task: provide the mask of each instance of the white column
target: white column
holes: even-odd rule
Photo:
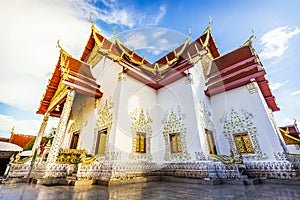
[[[68,121],[73,103],[75,92],[74,90],[70,90],[68,93],[65,104],[64,105],[60,119],[58,124],[57,131],[54,137],[50,150],[47,160],[48,163],[55,163],[58,155],[59,149],[61,146],[63,136],[65,133],[67,126]]]
[[[32,148],[33,153],[34,151],[34,150],[40,146],[40,143],[44,134],[45,128],[46,128],[49,117],[49,113],[45,113],[44,116],[43,121],[41,125],[37,136],[35,140],[34,144]]]

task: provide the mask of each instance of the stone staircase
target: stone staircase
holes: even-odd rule
[[[77,180],[77,171],[73,171],[75,172],[72,172],[72,174],[67,176],[66,179],[67,185],[74,186]]]

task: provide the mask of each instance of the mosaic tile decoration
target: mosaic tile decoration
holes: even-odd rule
[[[129,157],[130,160],[138,160],[151,161],[152,159],[151,148],[152,130],[151,126],[152,122],[152,120],[148,111],[145,114],[144,109],[138,110],[140,109],[135,109],[134,113],[130,113],[131,123],[132,145],[132,149],[130,154]],[[146,136],[146,153],[136,153],[136,134],[138,133],[144,133]]]
[[[183,121],[185,116],[184,115],[181,111],[180,105],[179,107],[178,105],[177,112],[172,109],[171,110],[169,115],[166,111],[165,116],[162,122],[164,126],[163,131],[162,133],[165,141],[165,155],[164,157],[165,161],[178,161],[176,162],[189,160],[192,158],[191,157],[187,150],[186,139],[186,129],[185,125]],[[182,151],[179,153],[171,153],[170,147],[169,134],[173,134],[174,133],[180,133],[180,138]]]
[[[251,120],[254,116],[253,114],[248,112],[244,109],[241,109],[243,116],[240,116],[238,112],[236,112],[232,107],[229,115],[229,119],[228,120],[226,116],[224,119],[223,132],[228,141],[235,158],[237,158],[238,154],[238,151],[235,144],[233,136],[234,134],[239,133],[247,132],[249,135],[252,142],[252,145],[254,149],[254,154],[243,154],[242,156],[244,161],[248,160],[250,161],[253,160],[266,160],[267,158],[266,153],[263,153],[260,147],[259,142],[257,138],[257,129],[253,122]]]
[[[202,129],[202,133],[205,133],[205,129],[206,129],[213,132],[214,142],[215,142],[217,153],[218,151],[218,140],[216,139],[218,135],[212,119],[212,114],[209,110],[207,106],[204,102],[205,101],[201,101],[200,104],[200,122]],[[209,149],[208,142],[209,141],[205,140],[205,146],[206,152],[209,152]],[[206,157],[208,156],[208,153],[205,153]]]
[[[96,123],[96,127],[94,130],[94,140],[91,152],[94,153],[95,151],[96,146],[97,138],[98,131],[105,129],[107,129],[107,132],[105,153],[104,153],[107,159],[109,156],[109,146],[108,144],[110,132],[112,126],[113,116],[112,111],[113,105],[112,98],[110,97],[108,98],[106,98],[100,105],[98,112],[98,118]]]

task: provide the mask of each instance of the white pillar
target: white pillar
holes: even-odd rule
[[[40,143],[44,134],[45,128],[46,128],[49,117],[49,113],[45,113],[44,116],[43,121],[41,125],[37,136],[35,140],[34,144],[32,148],[33,153],[34,151],[34,150],[40,146]]]
[[[54,137],[50,150],[47,160],[48,163],[55,163],[59,152],[59,149],[61,146],[63,136],[65,133],[68,121],[73,103],[75,92],[74,90],[70,90],[68,93],[65,104],[64,105],[61,116],[58,124],[57,131]]]

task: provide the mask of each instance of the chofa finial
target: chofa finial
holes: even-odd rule
[[[93,24],[92,13],[90,13],[90,15],[89,20],[91,24]]]
[[[189,30],[188,34],[189,38],[191,36],[192,32],[191,28],[189,26],[188,32]]]
[[[60,40],[58,38],[57,43],[57,47],[61,49],[62,49],[61,45],[60,44]]]
[[[213,22],[212,18],[213,17],[209,16],[209,26],[208,24],[209,28]]]

